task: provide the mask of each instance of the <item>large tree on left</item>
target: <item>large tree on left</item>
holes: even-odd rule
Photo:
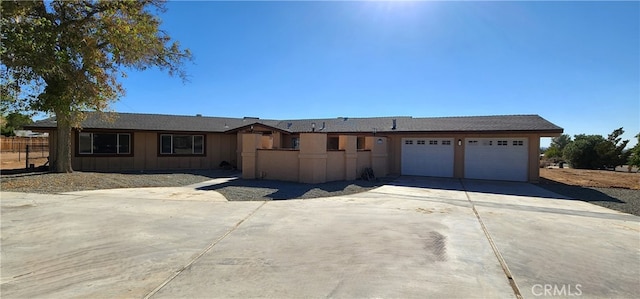
[[[158,0],[124,1],[1,1],[0,22],[1,35],[0,54],[1,91],[0,98],[3,108],[39,111],[56,115],[57,125],[56,156],[51,159],[52,170],[59,172],[72,172],[70,143],[73,128],[79,126],[86,111],[103,111],[125,93],[118,79],[126,76],[125,69],[142,70],[153,67],[165,70],[170,74],[185,78],[184,63],[192,58],[188,49],[184,49],[165,32],[160,29],[161,22],[156,15],[165,10],[164,1]]]

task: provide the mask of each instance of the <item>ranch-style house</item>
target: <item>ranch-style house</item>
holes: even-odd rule
[[[558,137],[564,129],[537,115],[515,115],[417,118],[411,117],[389,117],[274,120],[251,117],[237,118],[120,113],[112,113],[107,117],[93,111],[72,135],[72,165],[75,170],[86,171],[175,170],[186,169],[216,169],[223,165],[240,169],[245,179],[266,179],[313,183],[357,179],[365,169],[370,168],[376,176],[407,175],[536,182],[539,178],[540,137]],[[56,118],[48,118],[30,125],[27,129],[49,133],[51,155],[55,155],[56,129]]]

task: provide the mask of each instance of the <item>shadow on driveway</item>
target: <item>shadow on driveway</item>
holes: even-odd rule
[[[514,182],[482,180],[403,176],[387,185],[394,186],[465,192],[474,205],[491,208],[507,209],[515,211],[523,211],[606,219],[616,219],[628,221],[638,221],[637,216],[618,214],[596,209],[575,209],[573,205],[569,203],[565,204],[561,201],[581,201],[626,213],[638,215],[637,207],[632,200],[621,200],[608,195],[600,191],[589,188],[561,184],[553,185],[548,182],[541,184],[533,184],[522,182]],[[446,202],[453,203],[461,198],[446,198]],[[622,191],[637,192],[637,190],[614,190],[618,192]],[[534,199],[550,199],[545,201],[539,201]],[[423,195],[428,199],[429,193]],[[522,196],[522,200],[517,199]]]
[[[618,203],[623,203],[625,202],[594,189],[576,186],[572,186],[557,182],[541,178],[541,182],[537,184],[532,184],[521,182],[495,181],[466,179],[462,180],[458,179],[427,177],[423,177],[404,176],[386,185],[457,191],[520,196],[570,200],[579,200],[588,202],[595,201],[604,201]]]
[[[624,201],[612,197],[604,193],[594,189],[577,186],[569,185],[563,183],[548,179],[544,178],[540,178],[540,183],[535,184],[540,187],[558,194],[564,195],[569,199],[579,200],[587,202],[603,202],[624,203]]]

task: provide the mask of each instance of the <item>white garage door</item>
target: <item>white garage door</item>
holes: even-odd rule
[[[454,154],[453,139],[443,138],[402,138],[401,167],[401,171],[403,175],[432,176],[441,177],[453,177],[453,168]]]
[[[465,178],[517,181],[528,181],[528,147],[526,138],[469,138],[465,140]]]

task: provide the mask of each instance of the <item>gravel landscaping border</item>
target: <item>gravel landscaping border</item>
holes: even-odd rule
[[[640,216],[640,190],[617,188],[585,187],[569,185],[541,178],[541,182],[535,185],[553,192],[573,199],[587,202],[622,212]]]
[[[62,173],[38,172],[12,174],[8,175],[4,174],[0,175],[0,190],[7,191],[39,193],[50,194],[77,191],[125,188],[160,187],[179,187],[203,182],[212,179],[239,175],[238,171],[218,170],[178,170],[174,171],[145,171],[112,173],[100,172],[84,172]]]
[[[44,172],[20,172],[12,174],[3,173],[0,177],[0,191],[24,192],[50,194],[77,191],[124,188],[163,187],[180,187],[204,182],[216,178],[238,177],[242,174],[236,171],[222,170],[177,170],[175,171],[165,171],[123,172],[117,173],[95,172],[54,173]],[[227,183],[201,187],[197,190],[214,190],[219,192],[230,201],[253,201],[295,199],[303,199],[344,195],[364,192],[383,185],[385,181],[339,181],[320,184],[306,184],[290,182],[266,180],[252,180],[236,179]]]
[[[347,181],[337,181],[318,184],[308,184],[291,182],[267,180],[253,180],[237,179],[226,183],[197,188],[200,190],[214,190],[220,193],[230,201],[253,201],[276,200],[299,199],[305,199],[346,195],[368,191],[381,186],[388,180],[368,181],[361,180]]]

